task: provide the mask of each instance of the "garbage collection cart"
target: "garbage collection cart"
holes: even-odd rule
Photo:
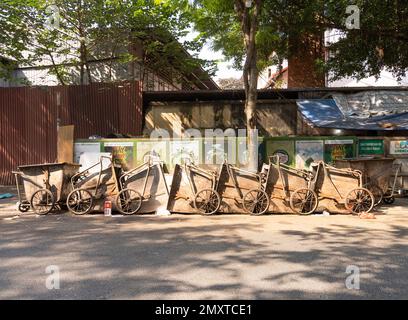
[[[221,197],[221,211],[225,213],[240,213],[258,215],[264,214],[268,211],[269,203],[269,199],[265,190],[268,179],[266,171],[259,173],[242,169],[232,165],[225,161],[221,169],[218,189]]]
[[[312,165],[314,177],[310,186],[317,194],[319,202],[318,209],[330,211],[330,213],[357,214],[369,213],[373,209],[375,201],[374,197],[371,191],[364,187],[363,178],[363,174],[361,171],[348,168],[340,169],[329,165],[321,161]]]
[[[312,213],[316,210],[318,202],[317,195],[314,190],[309,187],[313,176],[312,172],[305,170],[301,170],[293,168],[281,163],[279,156],[271,156],[269,159],[269,165],[264,164],[262,171],[269,168],[268,182],[266,190],[270,200],[269,211],[273,213],[294,213],[306,215]]]
[[[144,157],[145,162],[143,164],[129,171],[123,173],[120,178],[119,181],[121,191],[119,193],[116,198],[116,207],[121,214],[129,215],[139,213],[150,213],[154,212],[160,208],[166,208],[169,197],[169,189],[167,185],[164,173],[163,165],[158,157],[148,155]]]
[[[183,165],[176,164],[174,171],[167,208],[169,211],[179,213],[190,213],[195,212],[205,215],[209,215],[217,213],[220,207],[221,201],[220,195],[218,191],[218,184],[219,172],[212,170],[205,170],[195,165],[190,161],[185,160]]]
[[[48,214],[54,209],[61,209],[61,206],[64,205],[68,195],[72,189],[70,183],[71,178],[78,172],[80,165],[68,163],[52,163],[28,165],[19,166],[17,171],[14,171],[19,201],[18,208],[20,212],[27,212],[31,207],[35,213],[42,215]],[[20,184],[21,180],[24,188],[24,196],[21,191]]]
[[[381,204],[384,197],[388,199],[393,192],[389,193],[390,181],[390,176],[393,174],[398,175],[397,171],[393,169],[394,158],[359,158],[361,159],[339,160],[335,160],[334,165],[335,167],[343,169],[344,168],[358,170],[363,173],[363,186],[373,193],[375,205]]]
[[[91,212],[92,211],[103,211],[103,206],[105,201],[111,201],[113,205],[113,209],[115,209],[114,205],[117,194],[120,192],[120,188],[118,178],[121,172],[121,167],[114,164],[111,157],[101,156],[99,161],[85,170],[74,175],[71,179],[72,190],[67,199],[68,210],[77,215],[83,215]],[[108,165],[104,165],[107,161]]]

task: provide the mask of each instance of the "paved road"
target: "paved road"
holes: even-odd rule
[[[13,218],[16,213],[11,205],[3,200],[0,204],[0,298],[23,299],[202,299],[291,299],[372,298],[408,298],[408,200],[399,200],[395,206],[381,210],[375,220],[361,220],[352,216],[269,216],[255,217],[234,215],[209,217],[174,215],[169,217],[143,216],[106,218],[102,216],[74,217],[68,214],[62,214],[43,217],[28,216]],[[46,289],[46,268],[51,265],[59,266],[60,273],[60,290],[50,290]],[[360,268],[360,290],[346,289],[346,269],[350,264]]]

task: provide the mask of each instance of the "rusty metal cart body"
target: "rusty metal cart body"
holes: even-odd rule
[[[218,191],[219,183],[219,173],[216,171],[202,169],[186,159],[183,165],[176,164],[174,171],[167,208],[170,212],[185,213],[191,213],[193,209],[196,212],[206,215],[215,214],[220,209],[221,199]]]
[[[104,202],[107,200],[113,203],[120,190],[119,187],[118,176],[120,173],[121,168],[114,164],[111,157],[101,156],[99,161],[85,170],[74,175],[71,179],[72,190],[67,199],[67,208],[73,213],[77,215],[83,215],[93,211],[102,211]],[[104,159],[108,161],[109,165],[104,168]]]
[[[60,163],[49,163],[45,164],[27,165],[17,167],[18,171],[13,172],[15,176],[19,201],[18,208],[20,212],[25,212],[32,208],[38,214],[44,215],[49,213],[54,208],[64,204],[71,189],[70,180],[78,171],[80,167],[80,164]],[[24,189],[25,199],[20,189],[20,179],[22,180]]]
[[[243,213],[257,215],[265,214],[268,210],[269,204],[269,199],[265,190],[268,179],[268,169],[260,173],[251,172],[234,166],[225,161],[221,170],[219,182],[219,190],[222,201],[221,208],[223,213]]]
[[[293,168],[281,163],[279,156],[271,156],[269,159],[269,165],[264,164],[264,168],[269,167],[268,181],[266,190],[270,200],[269,211],[275,213],[295,213],[305,215],[313,213],[316,209],[318,204],[317,194],[315,192],[310,186],[313,176],[312,172],[305,170],[301,170]]]
[[[156,157],[150,156],[145,157],[145,162],[141,165],[129,171],[123,173],[119,179],[120,191],[116,198],[115,202],[117,210],[123,214],[128,215],[139,213],[151,213],[162,207],[165,208],[168,202],[169,196],[169,190],[166,182],[163,165],[159,158]]]
[[[332,213],[351,214],[349,213],[358,214],[368,213],[373,209],[375,201],[373,195],[368,189],[363,187],[363,174],[360,170],[346,169],[340,169],[329,165],[321,161],[312,165],[314,172],[314,177],[310,187],[317,192],[319,200],[319,208],[326,210]]]
[[[371,191],[375,199],[375,205],[379,205],[382,201],[387,202],[391,197],[389,190],[390,182],[390,176],[392,175],[394,158],[359,158],[361,159],[339,160],[335,160],[335,167],[340,168],[352,169],[361,171],[363,174],[363,186]],[[394,179],[395,181],[399,171],[395,170],[394,175]],[[391,192],[392,195],[395,190],[395,184]]]

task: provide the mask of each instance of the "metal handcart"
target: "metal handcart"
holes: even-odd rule
[[[42,215],[48,214],[55,208],[63,206],[71,189],[70,180],[78,171],[81,165],[77,164],[73,164],[72,163],[51,163],[19,166],[17,171],[13,171],[15,178],[18,196],[18,210],[21,212],[27,212],[31,207],[35,213]],[[20,188],[20,181],[22,181],[24,190],[24,196]]]
[[[269,180],[267,190],[266,190],[270,198],[270,202],[269,211],[276,213],[295,213],[305,215],[311,214],[316,210],[318,203],[318,198],[316,193],[311,187],[311,182],[313,178],[313,173],[309,171],[297,169],[293,168],[281,163],[280,157],[278,155],[269,157]]]
[[[269,198],[265,190],[268,182],[268,170],[260,173],[250,171],[239,168],[230,164],[225,160],[220,173],[219,189],[222,200],[222,211],[226,213],[244,213],[256,215],[262,215],[268,211],[269,203]]]
[[[169,189],[166,182],[162,161],[157,157],[150,155],[146,155],[144,158],[144,163],[133,169],[122,174],[119,179],[119,184],[121,190],[117,196],[115,201],[117,210],[123,214],[128,215],[139,213],[149,213],[154,212],[161,207],[166,207],[169,196]]]
[[[104,202],[107,200],[113,203],[120,189],[117,177],[120,175],[121,168],[113,163],[112,157],[101,156],[99,161],[85,170],[74,175],[71,179],[72,190],[67,199],[67,206],[69,211],[77,215],[83,215],[91,212],[92,211],[102,211]],[[104,164],[104,159],[108,161],[109,165],[105,167]]]
[[[176,164],[172,181],[167,209],[172,212],[185,213],[191,213],[193,210],[204,215],[209,215],[217,213],[221,204],[221,198],[218,191],[219,185],[219,175],[217,171],[203,169],[195,165],[192,161],[185,159],[183,165]]]

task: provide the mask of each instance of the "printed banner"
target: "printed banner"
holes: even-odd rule
[[[335,140],[325,140],[324,153],[324,161],[330,165],[334,160],[349,159],[354,157],[354,139],[345,139],[343,140],[337,139]]]
[[[300,169],[310,169],[310,165],[314,162],[323,161],[324,155],[324,140],[304,140],[302,141],[296,141],[296,167]]]
[[[145,156],[150,155],[160,158],[160,160],[166,163],[168,162],[168,153],[167,142],[165,141],[138,141],[136,144],[136,154],[137,164],[140,164],[144,162],[145,158]]]
[[[88,153],[100,153],[101,151],[101,147],[99,142],[89,142],[91,143],[83,142],[76,142],[78,143],[74,143],[74,162],[76,163],[80,163],[81,156]]]
[[[408,140],[397,140],[395,141],[390,141],[390,154],[399,155],[401,155],[408,154]]]
[[[185,163],[185,159],[189,159],[189,160],[196,164],[200,164],[200,141],[196,140],[194,141],[183,140],[179,141],[170,141],[170,163],[173,167],[176,164],[181,164]]]
[[[134,142],[104,142],[104,151],[111,153],[114,163],[121,166],[124,170],[128,170],[134,167]]]

